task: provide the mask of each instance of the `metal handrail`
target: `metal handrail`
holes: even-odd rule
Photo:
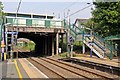
[[[106,49],[110,49],[109,50],[112,51],[113,54],[116,55],[115,52],[115,50],[113,46],[109,43],[103,39],[95,33],[94,32],[95,39],[96,37],[98,41],[103,43]],[[112,49],[113,50],[111,50],[111,49]]]
[[[115,51],[114,46],[113,48],[111,44],[110,44],[98,35],[94,32],[93,34],[95,39],[98,39],[96,40],[100,42],[101,43],[96,43],[99,48],[101,46],[102,48],[101,44],[104,46],[102,50],[106,51],[105,50],[105,49],[109,49],[109,51],[112,51],[112,52],[115,56]],[[75,25],[73,25],[75,28],[75,30],[73,29],[69,26],[68,27],[75,33],[77,32],[75,31],[76,29],[79,30],[80,33],[81,31],[82,30],[84,29],[80,29],[80,28]],[[84,30],[84,34],[91,34],[89,33],[91,32],[87,31]],[[76,36],[78,35],[80,34],[76,34]],[[111,49],[112,47],[112,50]],[[106,54],[106,53],[105,52],[105,54]]]

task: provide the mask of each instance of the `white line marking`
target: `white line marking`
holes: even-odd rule
[[[46,78],[49,78],[36,67],[25,58],[23,59],[25,60],[31,65],[41,74]]]
[[[6,64],[14,64],[14,62],[9,62]]]

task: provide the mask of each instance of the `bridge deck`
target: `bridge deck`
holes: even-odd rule
[[[20,27],[15,26],[13,27],[8,27],[8,31],[12,31],[25,32],[41,32],[54,33],[64,33],[64,30],[66,29],[62,28],[52,28],[38,27],[24,27],[20,26],[22,27],[18,26]]]

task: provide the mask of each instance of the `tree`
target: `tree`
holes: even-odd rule
[[[102,36],[103,37],[111,36],[112,35],[116,35],[120,33],[120,27],[119,29],[120,23],[120,1],[118,2],[96,2],[92,3],[95,5],[95,11],[94,9],[92,13],[93,17],[92,19],[91,17],[91,21],[95,22],[94,23],[94,27],[96,31],[97,29],[98,34]]]
[[[0,41],[1,41],[1,35],[2,35],[2,16],[3,16],[3,11],[2,10],[3,10],[3,5],[2,2],[0,1]],[[1,43],[1,42],[0,42]]]
[[[3,14],[3,10],[2,12],[3,8],[3,5],[1,1],[0,2],[0,22],[1,22]]]

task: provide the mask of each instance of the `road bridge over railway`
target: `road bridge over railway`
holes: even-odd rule
[[[15,42],[17,38],[26,38],[31,40],[36,43],[35,50],[35,56],[42,55],[40,54],[50,55],[54,56],[55,54],[58,55],[59,41],[59,36],[62,36],[62,40],[63,40],[63,36],[65,32],[63,31],[65,30],[64,27],[64,23],[63,21],[59,19],[55,19],[53,15],[49,15],[33,14],[27,14],[19,13],[18,12],[17,17],[15,13],[7,13],[7,14],[4,20],[4,24],[5,30],[4,29],[5,34],[5,38],[6,38],[5,44],[7,45],[6,49],[6,53],[8,50],[9,54],[14,54],[12,49],[16,42]],[[11,55],[12,58],[13,55]]]

